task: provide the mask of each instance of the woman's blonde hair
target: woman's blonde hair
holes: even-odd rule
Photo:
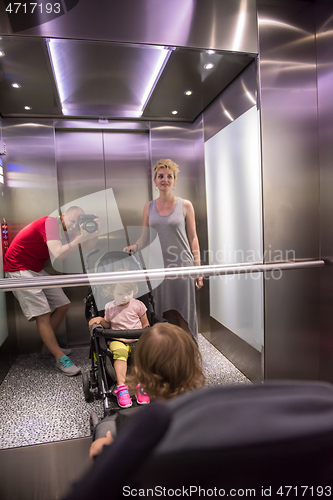
[[[179,394],[195,389],[204,385],[205,379],[202,368],[202,364],[201,355],[197,345],[190,335],[179,327],[168,323],[157,323],[141,335],[134,351],[134,368],[132,373],[128,380],[131,390],[135,389],[136,385],[140,384],[151,398],[163,398],[168,399]]]
[[[160,159],[154,167],[154,179],[156,179],[157,174],[160,169],[165,168],[171,169],[174,175],[175,183],[177,180],[177,173],[179,172],[179,168],[177,164],[170,159]]]

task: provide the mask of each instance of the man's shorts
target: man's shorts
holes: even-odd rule
[[[49,288],[45,289],[35,288],[30,289],[20,289],[12,290],[13,294],[18,300],[23,313],[29,321],[33,320],[38,316],[52,312],[59,307],[71,303],[61,288]],[[43,276],[50,276],[46,271],[36,272],[29,270],[23,270],[25,271],[8,272],[4,273],[7,278],[33,278]]]

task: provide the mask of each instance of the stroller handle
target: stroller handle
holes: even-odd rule
[[[117,338],[132,339],[138,339],[148,328],[141,329],[127,330],[119,330],[105,329],[100,325],[94,324],[90,330],[91,336],[98,336],[103,337],[110,340]]]

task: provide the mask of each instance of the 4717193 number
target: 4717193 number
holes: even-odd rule
[[[332,491],[331,486],[327,485],[327,486],[285,486],[280,486],[276,492],[276,495],[279,495],[281,498],[290,496],[294,498],[295,496],[304,497],[312,497],[316,498],[321,497],[329,497],[332,495]],[[266,497],[265,493],[264,494]]]
[[[52,2],[44,3],[14,3],[9,3],[7,7],[6,6],[6,11],[11,14],[33,14],[34,12],[43,13],[49,14],[54,13],[56,14],[61,13],[61,3],[50,3]]]

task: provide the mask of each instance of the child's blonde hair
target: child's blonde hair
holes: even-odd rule
[[[114,295],[114,290],[117,285],[119,285],[125,292],[129,293],[133,292],[133,296],[135,296],[138,292],[138,288],[137,283],[133,282],[121,282],[119,283],[113,283],[108,285],[104,285],[101,292],[101,295],[105,297],[112,296]],[[128,270],[124,269],[120,269],[116,271],[119,272],[125,272]]]

